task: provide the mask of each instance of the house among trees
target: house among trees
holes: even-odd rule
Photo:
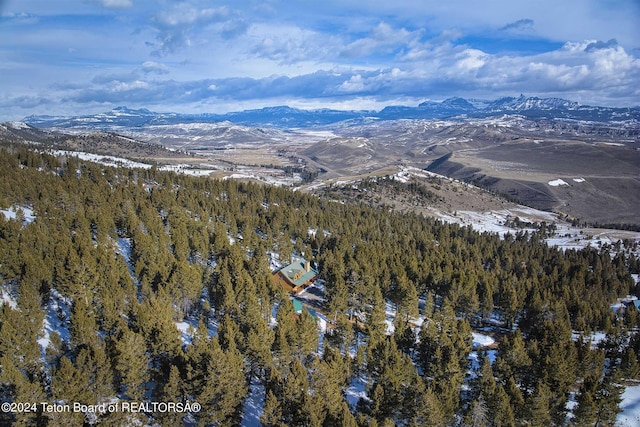
[[[297,294],[315,281],[318,275],[318,272],[312,268],[309,261],[303,258],[297,258],[290,264],[283,267],[274,273],[273,278],[274,282],[281,285],[289,292]]]
[[[640,312],[640,301],[637,296],[628,295],[624,298],[618,298],[615,304],[613,304],[610,306],[613,312],[618,316],[624,316],[626,311],[631,308],[636,310],[636,311]]]

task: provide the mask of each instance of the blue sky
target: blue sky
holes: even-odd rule
[[[222,112],[284,104],[302,108],[376,109],[392,104],[415,105],[425,100],[440,100],[453,96],[488,99],[523,94],[544,97],[559,96],[586,104],[618,106],[640,106],[640,0],[538,0],[534,1],[476,0],[417,1],[295,0],[173,1],[163,0],[0,0],[0,120],[15,120],[31,114],[81,114],[105,111],[119,105],[163,111],[190,112]]]

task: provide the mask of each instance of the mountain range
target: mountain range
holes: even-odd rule
[[[180,114],[119,107],[105,113],[73,117],[31,116],[20,122],[0,123],[0,140],[60,149],[121,157],[165,165],[188,164],[189,168],[215,170],[215,177],[242,177],[259,181],[319,188],[339,182],[350,182],[362,176],[385,176],[401,166],[409,166],[480,186],[529,206],[554,211],[591,223],[637,224],[637,213],[640,209],[638,169],[640,162],[640,107],[620,108],[586,106],[563,99],[518,96],[490,101],[473,99],[450,98],[440,102],[427,101],[415,106],[389,106],[379,111],[304,110],[283,106],[220,114]],[[290,172],[303,170],[308,173],[309,180],[303,182]]]
[[[640,107],[618,108],[582,105],[576,102],[557,98],[520,97],[506,97],[491,101],[453,97],[440,102],[428,101],[421,103],[417,106],[388,106],[379,111],[365,110],[339,110],[325,109],[307,110],[283,106],[270,107],[219,114],[206,113],[198,114],[165,113],[153,112],[147,109],[130,109],[126,107],[118,107],[108,112],[91,115],[73,117],[34,115],[26,117],[23,121],[33,126],[44,128],[113,130],[122,127],[138,127],[154,125],[168,125],[182,123],[214,123],[226,121],[251,126],[268,126],[282,128],[304,128],[324,126],[344,122],[355,124],[383,120],[414,119],[457,119],[480,118],[508,115],[518,115],[530,119],[558,119],[603,122],[640,122]]]

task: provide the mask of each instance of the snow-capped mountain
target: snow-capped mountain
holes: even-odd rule
[[[577,110],[582,107],[579,103],[559,98],[550,98],[526,97],[522,95],[516,98],[510,97],[501,98],[492,102],[487,105],[486,110],[502,112],[507,111],[514,111],[521,112],[535,110],[541,110],[545,111],[552,110]]]
[[[416,119],[445,119],[480,118],[507,115],[519,115],[529,119],[556,119],[579,120],[602,122],[619,121],[640,122],[640,107],[617,108],[582,105],[576,102],[558,98],[520,97],[506,97],[491,101],[453,97],[440,102],[426,101],[416,106],[388,106],[379,111],[352,110],[348,111],[326,109],[306,110],[282,106],[269,107],[222,114],[188,114],[151,112],[147,109],[130,109],[126,107],[119,107],[107,112],[92,115],[72,117],[44,116],[30,116],[24,119],[25,123],[42,128],[116,130],[126,128],[189,123],[215,123],[227,121],[248,126],[260,126],[282,128],[305,128],[336,124],[342,122],[362,123],[379,120]]]

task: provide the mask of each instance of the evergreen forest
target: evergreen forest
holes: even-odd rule
[[[22,146],[0,147],[0,209],[17,209],[16,218],[0,215],[0,392],[2,403],[38,403],[32,407],[0,412],[0,424],[22,426],[142,425],[156,426],[239,426],[247,415],[249,399],[259,391],[259,421],[265,426],[583,426],[614,425],[624,386],[640,380],[639,312],[633,305],[615,312],[610,306],[620,298],[639,293],[632,275],[639,273],[640,264],[630,243],[563,252],[544,243],[543,233],[517,231],[504,238],[408,213],[399,213],[354,203],[342,203],[285,188],[233,180],[217,180],[146,169],[113,168],[71,157],[57,157]],[[272,260],[286,261],[303,254],[317,270],[324,285],[324,300],[316,312],[327,320],[326,332],[320,330],[309,310],[296,314],[289,295],[272,281]],[[142,404],[140,411],[52,411],[40,402],[58,405]],[[472,330],[490,331],[498,345],[491,351],[473,348]],[[142,405],[146,402],[170,402],[184,405],[174,412]],[[363,386],[359,399],[347,398],[356,383]],[[606,334],[598,343],[591,342],[595,332]],[[389,307],[396,313],[390,325],[386,317]],[[28,220],[23,210],[32,210],[34,219]]]

